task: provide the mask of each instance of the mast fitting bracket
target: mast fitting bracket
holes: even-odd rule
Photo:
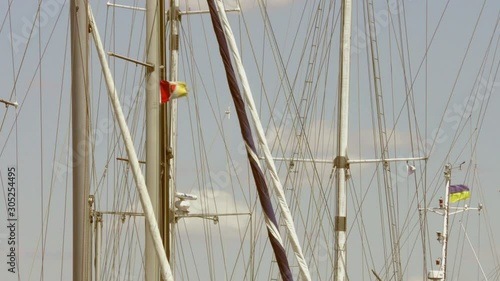
[[[335,231],[346,231],[346,226],[347,222],[346,221],[346,217],[344,216],[336,216],[335,219]]]
[[[182,14],[179,8],[176,8],[174,11],[173,16],[174,20],[179,21],[181,21],[181,14]],[[171,14],[170,9],[167,13],[167,21],[170,21],[172,13]]]
[[[172,35],[170,42],[170,49],[173,50],[178,50],[179,48],[179,37],[176,33],[175,35]]]
[[[345,156],[337,156],[334,160],[334,167],[339,168],[349,169],[349,162],[347,157]]]

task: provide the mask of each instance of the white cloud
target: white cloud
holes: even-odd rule
[[[191,206],[189,210],[191,215],[200,214],[210,215],[211,214],[219,214],[250,213],[249,208],[242,202],[234,198],[234,196],[229,192],[222,190],[211,190],[197,194],[198,198],[197,200],[191,202]],[[250,217],[246,215],[235,216],[237,215],[231,215],[229,216],[218,216],[218,224],[223,233],[228,234],[236,234],[246,228]],[[209,225],[214,225],[214,221],[198,218],[184,218],[183,220],[189,232],[192,233],[202,234],[206,232]]]

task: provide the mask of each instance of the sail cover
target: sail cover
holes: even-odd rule
[[[247,154],[256,186],[258,193],[260,202],[265,215],[266,225],[270,241],[278,264],[282,279],[286,281],[293,280],[288,262],[281,238],[277,227],[277,223],[269,193],[264,176],[259,164],[255,146],[252,135],[250,124],[246,114],[245,105],[237,83],[236,77],[230,57],[230,53],[222,26],[215,4],[214,0],[207,0],[214,29],[219,46],[219,50],[222,58],[231,94],[237,113],[238,120],[240,125],[241,133],[246,146]]]

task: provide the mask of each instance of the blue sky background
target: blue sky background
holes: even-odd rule
[[[407,1],[398,9],[388,13],[386,3],[375,3],[381,75],[388,130],[392,130],[391,157],[421,156],[416,147],[430,158],[423,178],[423,163],[415,163],[418,169],[414,179],[406,177],[404,164],[390,166],[402,225],[408,212],[416,219],[416,191],[428,190],[427,204],[434,207],[443,189],[442,169],[446,160],[456,165],[466,161],[463,170],[453,170],[453,183],[467,183],[472,189],[471,207],[482,203],[486,210],[479,216],[474,212],[452,219],[450,258],[462,257],[462,263],[454,261],[451,266],[453,280],[481,280],[476,262],[460,228],[459,219],[467,225],[468,234],[479,255],[487,274],[498,270],[499,262],[493,255],[498,252],[494,235],[500,232],[500,226],[495,216],[499,212],[500,188],[497,183],[499,131],[497,121],[500,117],[497,109],[500,81],[497,75],[500,2],[495,0],[477,1]],[[1,108],[0,147],[1,186],[5,191],[7,166],[17,166],[19,227],[17,235],[20,277],[8,273],[4,262],[7,251],[5,228],[0,228],[0,280],[69,280],[71,273],[71,172],[66,169],[71,150],[67,145],[70,137],[70,74],[68,30],[68,3],[62,0],[42,0],[39,12],[37,1],[2,1],[0,8],[0,98],[19,101],[19,108]],[[338,80],[339,2],[283,1],[269,1],[268,11],[276,42],[265,33],[262,14],[256,2],[244,0],[242,15],[229,14],[270,143],[276,156],[332,159],[335,154],[336,99]],[[193,211],[246,212],[250,209],[256,212],[255,222],[260,219],[260,207],[255,207],[253,183],[249,176],[233,105],[229,96],[209,16],[183,16],[179,76],[190,85],[191,94],[187,99],[179,100],[178,190],[200,194],[200,201],[193,203]],[[95,130],[95,166],[93,170],[93,190],[97,190],[100,209],[140,210],[136,199],[118,200],[124,204],[116,207],[114,195],[135,189],[122,164],[107,158],[125,156],[122,145],[107,157],[119,136],[111,124],[113,120],[93,45],[91,41],[92,126]],[[361,1],[354,1],[349,155],[351,159],[374,158],[373,113],[366,42]],[[371,280],[372,276],[355,269],[364,262],[360,240],[357,198],[366,198],[362,204],[366,231],[377,229],[370,237],[370,245],[380,244],[380,201],[376,183],[370,183],[376,166],[352,166],[353,179],[348,199],[349,219],[352,229],[349,239],[349,276],[351,280]],[[144,17],[142,12],[107,9],[105,1],[90,1],[107,50],[143,60]],[[143,92],[143,68],[115,59],[109,59],[140,157],[144,155],[142,98],[134,102]],[[307,179],[303,173],[312,171],[312,166],[298,164],[298,174],[289,173],[285,164],[280,162],[280,176],[291,191],[287,195],[295,208],[306,211],[311,194],[327,192],[328,209],[334,211],[334,186],[328,178],[332,166],[321,166],[319,179]],[[239,246],[243,234],[236,229],[246,227],[248,219],[226,218],[216,228],[211,221],[184,221],[179,224],[178,240],[185,247],[188,232],[201,260],[206,259],[204,234],[225,232],[227,241],[217,243],[228,248]],[[295,154],[300,147],[293,109],[285,101],[291,92],[299,103],[305,96],[309,105],[299,106],[300,111],[309,110],[307,121],[307,140],[315,146],[311,153]],[[317,48],[319,53],[312,85],[306,83],[308,53],[312,51],[314,24],[323,32]],[[429,215],[428,265],[439,256],[440,246],[435,240],[434,232],[440,229],[440,218]],[[405,272],[405,280],[422,280],[422,267],[412,250],[413,243],[402,246],[402,255],[415,263]],[[263,230],[255,230],[257,253],[265,253],[263,264],[270,263],[271,252]],[[317,255],[324,258],[333,247],[330,233],[318,237]],[[407,91],[402,68],[402,60],[411,91],[412,107],[408,115],[405,102]],[[282,82],[283,68],[276,61],[276,46],[287,69],[289,84]],[[106,230],[133,228],[131,223],[121,225],[111,218]],[[140,255],[136,257],[137,263],[129,276],[141,276]],[[134,238],[118,238],[124,243],[130,239],[142,241],[142,230],[136,230]],[[236,253],[225,250],[226,259],[241,263]],[[179,273],[194,262],[188,259],[177,264]],[[319,5],[324,5],[317,23],[310,22]],[[397,15],[404,15],[406,29],[399,31]],[[318,268],[328,268],[330,260],[326,258],[317,260]],[[291,141],[287,148],[276,147],[276,139]],[[382,249],[373,246],[375,260],[382,259]],[[42,220],[47,226],[43,235],[46,242],[42,256]],[[143,1],[124,1],[118,3],[143,6]],[[196,1],[190,1],[182,7],[199,8]],[[0,221],[6,222],[6,211],[0,207]],[[213,276],[222,279],[224,269],[218,268]],[[299,234],[305,231],[304,225],[298,220]],[[407,236],[421,244],[415,233]],[[230,118],[224,113],[228,107],[232,113]],[[377,261],[376,272],[384,271]],[[205,263],[198,261],[198,267],[205,268]],[[136,229],[144,224],[139,218]]]

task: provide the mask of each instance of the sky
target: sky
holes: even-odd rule
[[[422,280],[421,241],[418,235],[418,201],[435,207],[444,185],[443,164],[450,161],[454,166],[452,183],[466,183],[472,188],[472,199],[458,206],[484,204],[483,213],[470,212],[452,219],[450,253],[452,280],[482,280],[480,270],[459,223],[463,223],[487,275],[499,268],[495,235],[500,232],[500,224],[493,218],[499,211],[500,189],[496,183],[499,129],[496,123],[500,116],[496,109],[500,80],[497,76],[500,2],[493,0],[479,1],[394,1],[389,1],[391,9],[377,0],[374,8],[385,113],[391,157],[429,156],[428,164],[414,162],[417,172],[413,179],[405,175],[406,163],[391,164],[392,186],[402,233],[402,256],[412,263],[405,271],[405,280]],[[0,206],[7,205],[8,167],[16,167],[18,226],[16,235],[19,276],[8,272],[5,264],[0,270],[1,280],[69,280],[71,273],[71,168],[67,161],[71,157],[70,138],[70,71],[68,31],[68,2],[61,0],[43,0],[38,8],[38,1],[3,1],[0,6],[0,83],[4,86],[0,98],[19,102],[19,108],[3,108],[0,130],[0,173],[3,193]],[[216,226],[212,220],[184,219],[178,224],[177,247],[176,267],[180,279],[204,280],[205,273],[214,280],[240,280],[247,264],[251,247],[262,261],[253,265],[258,269],[257,280],[277,275],[277,268],[269,270],[272,254],[261,224],[262,218],[241,140],[234,107],[230,98],[208,15],[183,16],[179,76],[188,82],[191,92],[187,99],[179,100],[178,191],[198,194],[200,200],[192,202],[192,212],[242,213],[238,216],[222,217]],[[338,79],[339,1],[268,1],[269,22],[265,23],[257,1],[241,1],[242,14],[229,14],[269,142],[276,157],[333,159],[336,153],[336,126]],[[319,234],[303,241],[306,255],[317,270],[313,276],[329,280],[333,231],[329,229],[335,208],[335,184],[329,177],[333,167],[297,163],[294,171],[289,169],[289,163],[277,162],[300,235],[310,228]],[[131,176],[125,165],[113,159],[125,156],[112,116],[94,47],[91,41],[92,126],[95,142],[92,172],[92,187],[101,210],[140,211]],[[351,280],[373,280],[368,268],[373,264],[377,272],[387,273],[380,262],[389,248],[379,225],[389,226],[379,216],[385,215],[387,199],[374,166],[352,166],[348,203],[350,231],[349,238],[348,272]],[[349,155],[351,159],[374,158],[379,147],[373,132],[377,125],[374,113],[373,83],[361,0],[353,2]],[[90,1],[106,50],[144,60],[144,12],[107,8],[105,1]],[[117,235],[118,239],[109,238],[103,248],[108,252],[119,251],[119,258],[104,257],[107,266],[121,264],[120,278],[136,280],[142,275],[140,254],[144,222],[139,218],[124,221],[111,217],[104,221],[104,233]],[[144,159],[144,103],[143,68],[109,57],[111,67],[140,159]],[[440,229],[440,217],[429,215],[427,249],[428,265],[439,256],[440,246],[433,234]],[[9,230],[0,228],[0,259],[7,260]],[[206,9],[199,1],[187,1],[181,5],[184,10]],[[225,259],[228,269],[219,267],[209,272],[210,259]],[[144,6],[143,1],[116,1],[121,4]],[[7,211],[0,207],[0,219],[7,225]],[[296,111],[307,127],[299,131]],[[295,106],[286,101],[292,92],[296,102]],[[200,268],[196,273],[188,271],[193,264]],[[122,246],[132,241],[135,245],[124,250]],[[127,268],[127,256],[136,256]],[[428,201],[420,201],[425,188]],[[369,243],[370,252],[362,249]],[[226,5],[234,8],[234,0]]]

